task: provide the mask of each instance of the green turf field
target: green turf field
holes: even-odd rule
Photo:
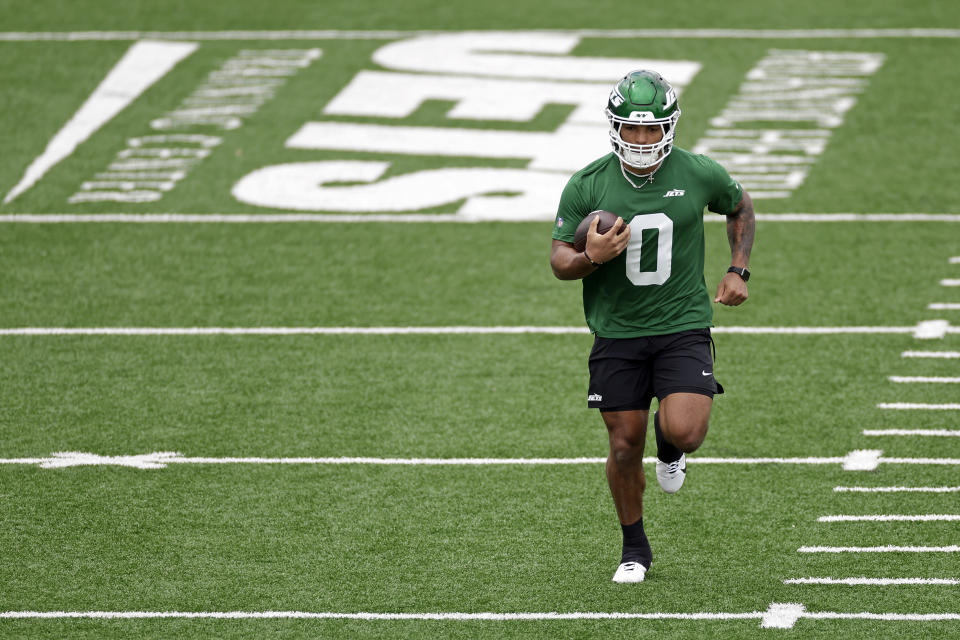
[[[225,637],[583,638],[608,637],[960,638],[960,163],[959,72],[960,10],[945,2],[676,3],[626,14],[618,3],[322,3],[33,2],[0,1],[0,140],[0,638]],[[564,131],[595,131],[603,153],[605,88],[597,91],[597,114],[580,115],[576,98],[615,81],[596,70],[643,60],[675,70],[683,110],[676,143],[689,150],[726,135],[755,136],[730,157],[759,198],[749,302],[739,308],[715,308],[716,374],[728,392],[714,403],[709,437],[690,459],[689,479],[677,496],[659,491],[650,464],[645,519],[654,565],[641,585],[613,585],[621,537],[602,468],[608,442],[599,416],[585,407],[590,336],[584,329],[579,283],[556,281],[547,263],[557,188],[591,147]],[[722,217],[707,213],[705,282],[712,291],[730,262]],[[376,87],[400,78],[425,92],[398,115]],[[744,105],[766,112],[769,120],[723,122]],[[486,92],[528,101],[526,110],[468,92],[481,84]],[[566,88],[560,98],[529,97],[549,83]],[[803,168],[775,190],[784,163]],[[812,77],[796,94],[780,83]],[[191,336],[187,329],[240,331]],[[832,91],[803,94],[819,81]],[[818,122],[809,109],[837,116]]]

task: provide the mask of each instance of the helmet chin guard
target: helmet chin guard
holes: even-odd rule
[[[625,164],[640,169],[652,167],[663,161],[672,151],[677,123],[681,114],[674,89],[660,74],[652,71],[641,70],[631,72],[619,81],[610,94],[605,112],[610,124],[609,136],[615,153]],[[626,142],[622,137],[620,131],[622,124],[660,126],[662,133],[661,141],[650,144],[635,144]]]

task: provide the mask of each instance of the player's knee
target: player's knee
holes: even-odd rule
[[[619,437],[617,438],[611,438],[610,443],[611,456],[615,464],[619,466],[633,466],[642,464],[643,448],[643,442],[628,438]]]
[[[698,449],[702,444],[705,438],[707,430],[707,424],[695,425],[692,428],[680,430],[675,435],[673,443],[677,448],[686,453],[692,452]]]
[[[685,453],[693,452],[700,447],[705,439],[708,427],[708,419],[702,419],[690,416],[683,418],[674,417],[672,421],[664,421],[661,415],[661,427],[669,442]]]

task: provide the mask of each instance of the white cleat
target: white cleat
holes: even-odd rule
[[[677,461],[669,463],[662,462],[658,459],[656,463],[656,474],[658,482],[663,490],[669,494],[676,493],[682,486],[685,480],[686,466],[685,454],[681,454],[681,456]]]
[[[611,581],[618,583],[638,583],[643,581],[647,570],[643,565],[637,562],[625,562],[620,564]]]

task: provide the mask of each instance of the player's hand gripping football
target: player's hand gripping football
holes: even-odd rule
[[[592,220],[587,234],[586,247],[586,252],[593,261],[599,263],[606,263],[624,251],[630,241],[630,227],[626,226],[622,218],[618,217],[612,228],[605,234],[598,233],[599,215]]]
[[[737,274],[728,272],[719,283],[716,296],[714,301],[728,306],[737,306],[744,302],[748,297],[747,283]]]

